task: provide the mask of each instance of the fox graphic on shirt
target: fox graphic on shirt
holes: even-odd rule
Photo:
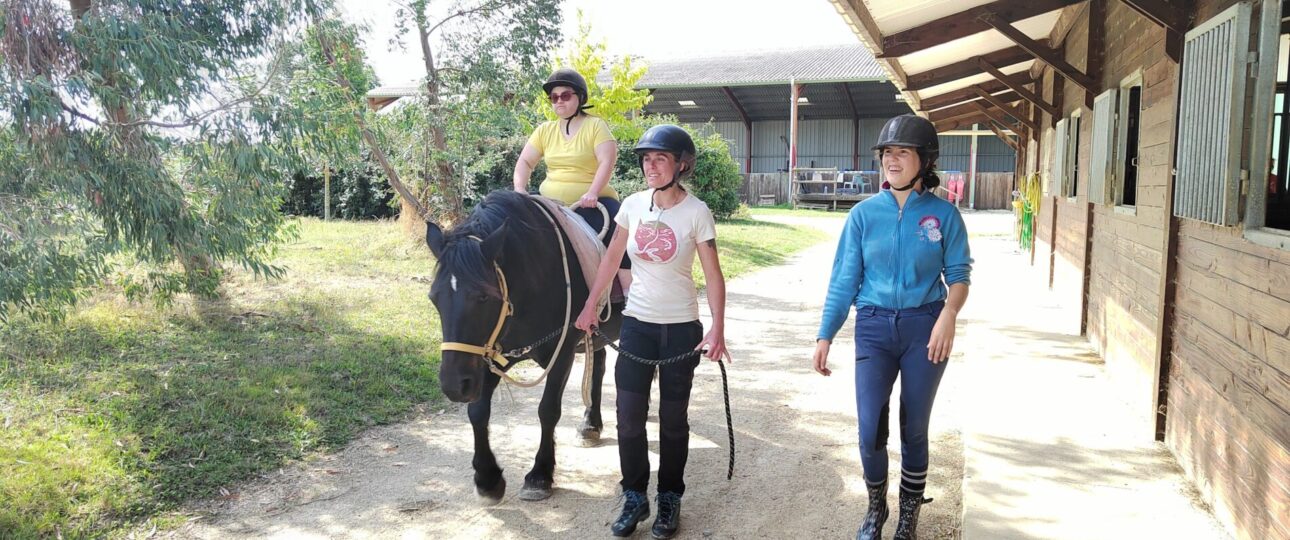
[[[635,236],[637,251],[636,255],[641,258],[656,263],[668,263],[677,255],[677,239],[675,231],[665,223],[660,221],[646,222],[642,219],[638,224]]]

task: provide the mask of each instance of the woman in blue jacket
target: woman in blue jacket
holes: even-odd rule
[[[890,394],[898,374],[901,382],[900,427],[902,450],[899,515],[895,539],[916,539],[917,518],[921,504],[928,471],[928,426],[934,398],[953,346],[956,319],[967,298],[972,259],[962,218],[955,207],[931,192],[940,182],[933,168],[940,151],[936,132],[929,120],[913,115],[902,115],[886,122],[873,149],[880,159],[885,181],[879,194],[856,205],[850,212],[837,249],[813,359],[815,371],[830,376],[827,360],[831,342],[846,319],[852,305],[856,306],[856,397],[861,459],[869,497],[867,512],[856,538],[877,540],[888,515],[886,497],[888,472],[887,443]]]

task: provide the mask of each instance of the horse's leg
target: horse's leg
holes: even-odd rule
[[[485,378],[481,397],[467,406],[474,437],[474,454],[472,465],[475,471],[474,480],[477,495],[490,504],[495,504],[501,501],[506,489],[506,482],[489,444],[489,424],[491,412],[491,399],[500,379],[496,374],[488,373]]]
[[[590,392],[590,403],[584,412],[584,416],[578,430],[583,446],[595,446],[599,444],[603,423],[601,413],[602,391],[602,384],[605,373],[606,352],[604,347],[595,351],[592,369],[592,376]]]
[[[555,452],[554,429],[561,416],[561,397],[567,383],[573,360],[573,347],[567,346],[563,353],[551,361],[558,362],[550,371],[539,407],[539,416],[541,427],[541,440],[532,470],[526,475],[524,486],[519,494],[520,499],[528,501],[544,500],[552,495],[553,475],[555,464]]]

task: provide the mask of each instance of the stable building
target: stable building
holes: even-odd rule
[[[1019,174],[1033,179],[1035,208],[1031,279],[1041,280],[1076,307],[1068,328],[1086,336],[1104,360],[1117,394],[1088,398],[1121,400],[1142,434],[1164,442],[1223,524],[1239,539],[1290,538],[1290,201],[1287,171],[1290,142],[1288,75],[1290,71],[1290,6],[1280,0],[997,0],[833,0],[838,10],[914,108],[947,131],[982,122],[1017,134]]]

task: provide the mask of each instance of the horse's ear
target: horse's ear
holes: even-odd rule
[[[500,261],[500,257],[509,225],[509,217],[500,226],[485,239],[481,242],[481,251],[486,259],[495,262]]]
[[[426,224],[427,226],[426,241],[427,245],[436,259],[440,258],[442,250],[444,246],[444,235],[442,230],[434,221],[427,220]]]

